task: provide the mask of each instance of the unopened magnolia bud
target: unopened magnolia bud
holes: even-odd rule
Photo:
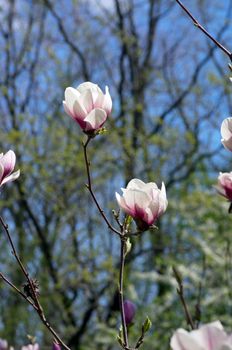
[[[37,280],[35,279],[33,280],[31,280],[31,284],[28,282],[23,285],[23,289],[25,294],[26,294],[26,296],[31,298],[34,299],[34,292],[36,296],[39,296],[39,284]],[[33,286],[33,291],[32,289]],[[32,284],[32,288],[31,286]]]
[[[61,350],[61,346],[55,342],[53,342],[53,345],[52,350]]]
[[[136,311],[136,307],[134,303],[129,300],[125,300],[124,303],[124,307],[125,321],[127,325],[131,324],[132,321],[135,315]]]

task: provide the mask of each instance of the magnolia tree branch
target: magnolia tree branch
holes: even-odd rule
[[[0,273],[0,278],[13,289],[25,299],[36,311],[38,311],[37,307],[35,305],[21,290],[10,281],[9,280],[1,271]]]
[[[87,147],[92,138],[91,136],[87,136],[87,138],[86,142],[82,144],[83,146],[85,162],[86,167],[87,177],[88,182],[86,185],[87,189],[88,189],[93,200],[100,214],[110,230],[120,236],[121,236],[121,232],[112,226],[105,214],[98,201],[94,193],[92,188],[92,184],[90,172],[90,162],[88,158],[87,149]]]
[[[26,294],[22,292],[11,282],[1,273],[0,274],[0,278],[2,278],[5,282],[7,284],[14,290],[30,304],[36,311],[41,320],[46,327],[54,337],[57,342],[65,349],[67,350],[71,350],[62,340],[56,332],[52,327],[48,321],[45,315],[42,307],[39,301],[38,294],[36,290],[36,286],[34,280],[30,277],[29,273],[23,264],[17,252],[12,239],[9,231],[8,226],[4,221],[2,217],[0,215],[0,223],[2,226],[5,232],[10,245],[12,250],[12,254],[13,254],[21,270],[27,281],[27,285],[30,292],[29,294],[31,299],[34,301],[32,302]]]
[[[100,214],[110,230],[115,233],[120,237],[121,245],[120,261],[119,282],[119,302],[121,318],[122,328],[123,340],[120,345],[125,349],[129,349],[128,338],[128,334],[126,322],[125,318],[124,301],[123,286],[124,288],[124,273],[125,259],[127,252],[127,237],[126,232],[127,234],[126,228],[120,223],[119,218],[117,213],[113,212],[115,219],[119,226],[121,230],[118,230],[112,226],[101,207],[93,191],[90,170],[90,162],[88,158],[87,148],[92,138],[89,134],[85,143],[83,143],[83,149],[87,175],[87,182],[86,186],[89,191],[92,198]]]
[[[125,264],[126,248],[126,243],[125,239],[121,238],[121,246],[120,265],[119,284],[119,299],[121,318],[122,326],[124,342],[125,348],[128,348],[128,335],[126,323],[125,319],[124,304],[123,284],[124,280],[124,268]]]
[[[184,290],[182,278],[178,270],[173,266],[173,270],[174,276],[176,280],[178,285],[177,292],[178,294],[184,310],[186,322],[191,328],[193,330],[196,328],[194,324],[193,320],[187,305],[184,295]]]
[[[188,8],[184,6],[182,2],[180,0],[176,0],[176,1],[179,5],[191,19],[196,27],[200,29],[210,40],[214,42],[214,44],[222,50],[229,58],[232,62],[232,52],[230,51],[225,47],[204,28],[192,14],[188,9]]]

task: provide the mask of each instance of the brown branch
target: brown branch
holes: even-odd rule
[[[44,3],[47,7],[56,21],[60,32],[62,35],[65,42],[72,50],[78,57],[81,63],[83,74],[84,77],[87,82],[89,79],[89,74],[88,70],[85,56],[82,51],[81,51],[77,45],[75,45],[69,36],[64,26],[61,18],[56,12],[50,0],[44,0]]]
[[[128,334],[125,316],[124,303],[123,287],[124,281],[124,275],[125,257],[126,257],[125,250],[126,243],[125,239],[121,238],[121,245],[120,264],[119,283],[119,301],[121,317],[122,327],[123,337],[124,343],[124,347],[126,350],[129,346],[128,341]]]
[[[59,343],[60,344],[67,350],[71,350],[62,340],[56,332],[51,326],[46,317],[43,310],[38,298],[38,296],[35,289],[35,284],[33,280],[30,276],[27,270],[23,264],[17,252],[12,239],[9,231],[8,226],[4,221],[2,217],[0,215],[0,223],[2,226],[5,232],[9,242],[12,249],[12,252],[20,268],[28,283],[29,288],[31,292],[31,297],[34,303],[29,303],[33,306],[37,313],[43,323],[52,334]],[[22,295],[23,293],[19,291],[17,287],[15,286],[9,281],[1,274],[0,277],[16,291],[22,296],[25,298],[26,297]],[[28,302],[27,298],[26,299]]]
[[[4,274],[0,272],[0,278],[2,278],[5,282],[7,284],[19,294],[37,311],[38,311],[38,309],[34,303],[19,289],[10,281],[8,279]]]
[[[178,285],[177,292],[178,294],[183,307],[187,324],[189,324],[192,330],[196,329],[191,315],[188,308],[187,304],[185,300],[184,293],[184,289],[183,285],[182,278],[178,270],[174,267],[173,268],[173,273]]]
[[[232,62],[232,53],[225,47],[214,37],[202,26],[192,14],[183,4],[180,0],[176,0],[176,1],[179,5],[187,14],[191,19],[196,27],[200,29],[205,35],[213,41],[215,45],[221,49],[229,58]]]
[[[88,182],[86,185],[87,189],[88,189],[93,200],[96,205],[99,212],[102,217],[110,230],[120,236],[121,236],[121,232],[113,227],[110,223],[104,212],[101,207],[93,191],[92,186],[90,171],[90,163],[88,159],[87,151],[87,147],[89,143],[92,138],[91,136],[88,136],[86,142],[82,144],[83,146],[85,162],[86,167],[87,177]]]

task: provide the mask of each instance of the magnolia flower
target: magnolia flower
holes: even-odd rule
[[[26,346],[24,346],[20,349],[23,350],[39,350],[39,344],[37,343],[33,344],[30,344]]]
[[[231,151],[232,151],[232,118],[230,117],[231,118],[224,119],[221,126],[221,134],[222,138],[221,141],[225,148]]]
[[[214,187],[217,189],[217,190],[219,194],[220,194],[232,202],[232,172],[228,173],[220,173],[218,177],[218,185]]]
[[[132,321],[135,315],[136,311],[136,307],[134,303],[129,300],[125,300],[123,306],[124,304],[124,309],[125,319],[126,325],[129,325]]]
[[[54,342],[53,341],[53,345],[52,350],[61,350],[61,346],[58,344]]]
[[[173,350],[232,350],[232,335],[227,335],[223,328],[223,327],[219,321],[217,321],[204,325],[199,329],[188,332],[183,329],[178,329],[174,334],[171,339],[170,345]]]
[[[154,182],[146,183],[138,179],[132,179],[128,184],[126,189],[122,189],[123,195],[121,196],[116,192],[116,198],[119,205],[125,212],[134,218],[139,229],[143,230],[147,229],[158,219],[160,215],[164,213],[167,207],[168,203],[166,196],[166,191],[164,183],[162,183],[161,191]]]
[[[7,350],[8,348],[8,342],[6,340],[0,339],[0,350]]]
[[[90,82],[86,82],[81,84],[75,89],[71,87],[66,88],[65,93],[65,101],[63,101],[64,108],[67,114],[73,118],[80,126],[84,132],[88,133],[92,133],[96,131],[102,127],[108,116],[111,112],[112,108],[112,102],[108,87],[105,87],[105,95],[102,91],[97,85]]]
[[[16,159],[15,153],[13,151],[9,150],[4,156],[2,152],[0,155],[0,186],[8,182],[13,181],[18,178],[20,174],[20,170],[17,171],[13,173],[11,172],[14,170]]]

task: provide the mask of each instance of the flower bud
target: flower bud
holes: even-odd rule
[[[126,325],[132,324],[131,323],[135,315],[136,311],[136,307],[134,303],[129,300],[125,300],[123,306],[124,304],[124,309],[125,319]]]
[[[55,342],[53,342],[53,345],[52,350],[61,350],[61,346]]]
[[[166,192],[164,183],[162,183],[161,191],[154,182],[146,183],[138,179],[133,179],[127,185],[126,189],[122,189],[123,195],[121,196],[116,192],[116,197],[118,204],[121,208],[121,209],[134,218],[139,229],[144,230],[148,229],[165,211],[167,207],[168,203],[166,196]]]
[[[105,95],[102,91],[97,85],[90,82],[86,82],[81,84],[75,89],[71,87],[66,88],[65,93],[65,101],[63,101],[64,108],[66,113],[74,119],[80,126],[85,133],[89,134],[93,134],[101,128],[106,120],[112,109],[112,102],[107,85],[105,89]]]
[[[232,119],[231,117],[223,120],[221,127],[221,134],[222,138],[221,141],[225,148],[231,151],[232,151]]]
[[[220,195],[224,196],[226,198],[231,202],[232,202],[232,172],[228,173],[220,173],[218,179],[218,185],[216,186],[215,187]]]
[[[8,182],[13,181],[18,178],[20,174],[20,170],[17,171],[13,173],[11,172],[14,170],[16,159],[15,153],[13,151],[9,150],[4,156],[2,152],[0,155],[0,186]]]
[[[232,350],[232,339],[231,335],[227,335],[223,328],[223,327],[219,321],[217,321],[202,326],[199,329],[188,332],[183,329],[178,329],[174,334],[171,339],[170,345],[172,350],[203,350]]]

